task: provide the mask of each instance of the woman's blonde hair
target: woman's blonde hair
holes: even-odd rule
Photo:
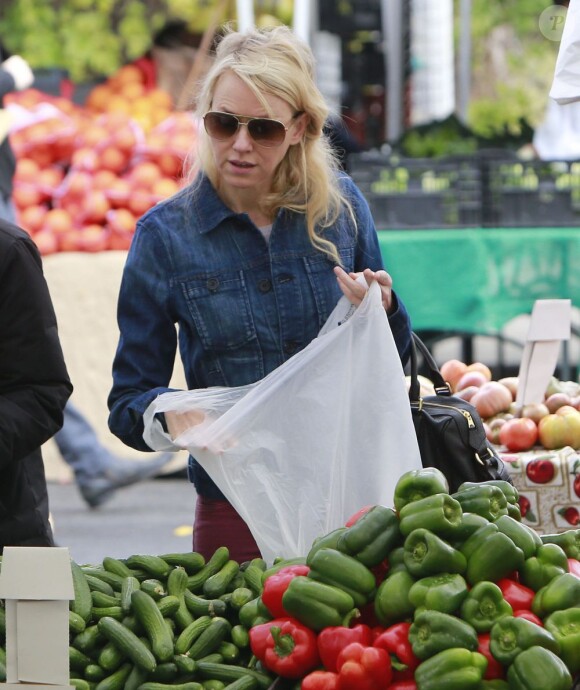
[[[281,207],[305,214],[308,233],[313,245],[340,263],[335,245],[317,233],[316,228],[324,228],[335,222],[341,210],[345,209],[354,218],[351,206],[340,190],[337,173],[339,165],[323,129],[330,111],[315,81],[315,62],[311,48],[284,25],[270,29],[256,30],[242,33],[226,30],[216,49],[215,61],[207,73],[198,95],[196,109],[200,117],[212,108],[212,101],[218,78],[227,71],[233,72],[249,87],[271,115],[263,95],[277,96],[287,102],[294,113],[305,113],[307,120],[306,130],[300,142],[290,147],[287,154],[276,170],[271,191],[259,200],[260,208],[272,217]],[[201,128],[194,160],[190,162],[192,176],[201,169],[218,189],[218,176],[206,133]]]

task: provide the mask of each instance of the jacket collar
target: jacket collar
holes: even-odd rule
[[[193,210],[199,221],[197,226],[199,234],[206,234],[216,228],[220,223],[229,218],[236,217],[247,217],[247,214],[238,214],[224,204],[206,174],[202,176],[194,181]]]

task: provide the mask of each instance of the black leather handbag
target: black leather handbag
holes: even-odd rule
[[[411,355],[411,363],[409,396],[413,421],[418,441],[423,467],[437,467],[446,476],[451,494],[464,482],[477,482],[500,479],[513,483],[504,464],[487,440],[481,417],[473,405],[462,399],[453,395],[449,386],[444,380],[429,350],[419,337],[413,332]],[[422,355],[430,380],[434,383],[435,395],[420,397],[420,383],[418,377],[418,352]]]

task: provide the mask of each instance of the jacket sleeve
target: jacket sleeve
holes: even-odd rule
[[[0,252],[0,470],[19,460],[38,448],[58,431],[63,423],[63,409],[72,389],[58,336],[56,318],[46,282],[43,275],[40,254],[31,240],[21,237]]]

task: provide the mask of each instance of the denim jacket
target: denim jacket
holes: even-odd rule
[[[143,439],[143,413],[155,397],[168,391],[178,343],[188,389],[246,385],[262,378],[313,341],[342,294],[333,271],[334,262],[310,244],[303,215],[282,209],[274,220],[269,244],[247,215],[235,213],[223,203],[206,177],[150,210],[139,220],[124,270],[118,304],[120,338],[113,366],[113,386],[108,399],[110,430],[128,445],[141,450],[149,450]],[[383,268],[377,234],[365,199],[348,176],[341,174],[343,188],[352,204],[358,224],[356,232],[346,212],[324,235],[336,244],[345,271]],[[410,322],[401,300],[389,320],[402,361],[408,357],[410,344]],[[190,460],[190,475],[200,495],[224,497],[197,462]]]

